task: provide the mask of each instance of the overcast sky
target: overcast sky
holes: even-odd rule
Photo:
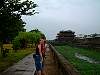
[[[29,17],[28,16],[24,16],[22,17],[25,22],[27,23],[25,27],[27,30],[28,31],[32,30],[33,28],[37,28],[41,31],[46,35],[47,39],[54,39],[56,38],[56,34],[61,30],[70,30],[75,31],[76,34],[85,34],[100,33],[100,0],[32,0],[39,5],[38,6],[36,9],[39,13]]]

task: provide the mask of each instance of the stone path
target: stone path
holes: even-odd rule
[[[25,58],[18,62],[19,63],[13,64],[15,65],[9,68],[0,75],[34,75],[35,68],[34,61],[32,55],[32,54],[29,55],[25,57]]]
[[[34,75],[35,70],[35,66],[34,61],[32,55],[32,54],[29,55],[25,57],[25,58],[18,62],[19,63],[13,64],[15,65],[9,68],[1,74],[0,75]],[[52,55],[51,50],[50,51],[48,47],[48,50],[47,48],[48,52],[46,52],[45,66],[44,68],[46,73],[46,75],[61,75],[59,73],[59,69],[58,69],[56,64],[55,63]]]

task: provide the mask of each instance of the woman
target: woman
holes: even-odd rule
[[[44,72],[43,68],[44,70],[43,66],[44,67],[43,59],[42,48],[43,43],[44,45],[44,40],[42,39],[40,39],[36,47],[36,54],[34,56],[35,63],[36,69],[36,74],[39,75],[45,75]]]

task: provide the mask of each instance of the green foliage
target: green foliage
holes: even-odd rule
[[[13,43],[13,49],[15,50],[20,48],[21,46],[20,41],[20,37],[15,37],[15,38],[12,43]]]
[[[38,32],[20,32],[18,35],[18,37],[17,35],[13,41],[13,48],[16,49],[22,48],[27,46],[27,44],[31,44],[35,43],[36,44],[40,38],[41,37],[41,33],[40,32],[36,33]]]
[[[30,32],[41,32],[37,29],[33,29],[35,30],[31,30]]]
[[[21,18],[22,15],[32,15],[36,13],[34,8],[38,6],[33,2],[28,0],[22,2],[22,0],[0,0],[0,41],[5,40],[5,38],[6,38],[10,37],[8,38],[12,39],[19,33],[17,32],[24,31],[26,30],[24,28],[25,24],[25,23]]]
[[[87,62],[83,60],[81,60],[75,57],[75,53],[79,53],[83,55],[97,60],[100,61],[100,53],[99,53],[94,50],[85,49],[73,47],[66,45],[62,46],[55,46],[57,51],[61,53],[75,68],[79,71],[81,75],[100,75],[100,64],[92,64]]]

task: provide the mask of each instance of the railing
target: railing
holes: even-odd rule
[[[50,49],[52,52],[52,54],[54,58],[55,62],[57,65],[59,69],[61,74],[58,75],[80,75],[78,71],[64,58],[61,54],[57,52],[55,48],[50,44],[49,45]]]

